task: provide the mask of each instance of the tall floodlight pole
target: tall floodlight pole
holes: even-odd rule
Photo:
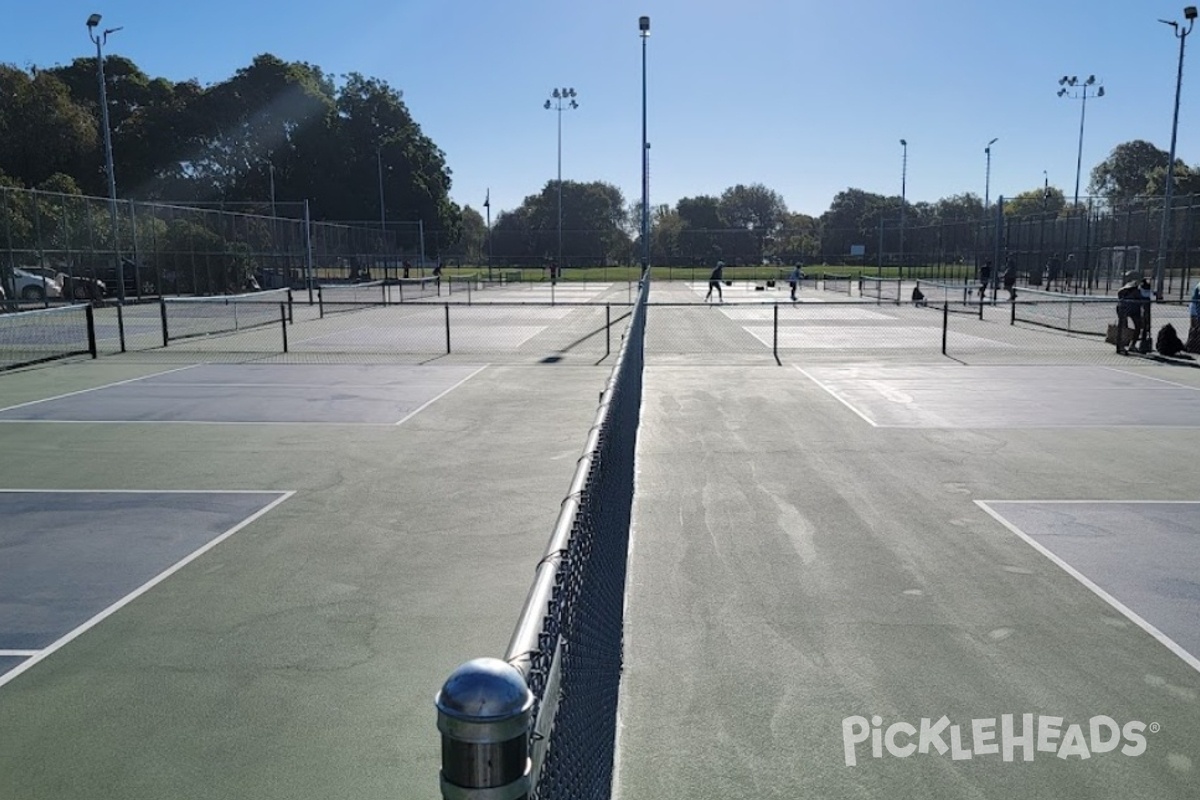
[[[381,231],[386,233],[386,211],[384,189],[384,175],[381,152],[381,148],[377,146],[377,173],[380,208],[380,217]]]
[[[644,277],[650,262],[650,220],[649,197],[649,145],[647,137],[647,43],[650,33],[650,18],[642,15],[639,19],[639,27],[642,44],[642,205],[641,213],[642,271]]]
[[[1098,97],[1103,97],[1105,93],[1103,85],[1099,86],[1093,90],[1089,87],[1096,85],[1096,79],[1094,75],[1090,75],[1085,81],[1081,81],[1077,76],[1064,76],[1059,80],[1060,88],[1056,94],[1060,97],[1068,96],[1072,99],[1081,99],[1081,112],[1077,156],[1077,163],[1073,206],[1078,209],[1082,158],[1082,149],[1086,111],[1086,101],[1089,96]],[[1073,93],[1071,89],[1077,89],[1078,93]]]
[[[1197,14],[1197,7],[1189,6],[1184,8],[1184,16],[1188,23],[1186,29],[1180,27],[1176,21],[1158,20],[1173,27],[1174,35],[1179,41],[1179,51],[1174,109],[1171,138],[1164,195],[1164,207],[1161,225],[1159,245],[1155,271],[1155,282],[1156,296],[1161,298],[1163,290],[1166,256],[1169,241],[1171,208],[1174,180],[1174,170],[1183,68],[1185,42],[1193,27]],[[1148,339],[1149,334],[1147,325],[1145,334]]]
[[[485,202],[483,205],[486,211],[487,217],[486,221],[488,241],[487,240],[488,254],[488,278],[490,283],[492,276],[492,228],[490,218],[490,188],[488,188],[485,198]]]
[[[990,201],[990,173],[991,147],[998,141],[998,137],[990,140],[984,148],[986,162],[985,171],[985,194],[984,207],[985,219]]]
[[[101,15],[93,13],[86,20],[89,37],[96,45],[99,88],[110,210],[110,219],[114,244],[114,254],[118,287],[118,303],[123,304],[125,300],[125,288],[123,262],[119,250],[119,229],[117,219],[117,201],[108,106],[104,73],[102,48],[109,35],[122,29],[121,27],[106,29],[98,33],[96,29],[101,20]]]
[[[900,215],[900,267],[902,275],[904,260],[905,211],[906,201],[906,178],[907,156],[907,140],[902,138],[899,141],[902,147],[902,185]]]
[[[270,194],[271,214],[273,218],[277,217],[276,202],[275,168],[273,163],[269,163],[269,186]]]
[[[557,213],[557,261],[555,265],[555,273],[561,271],[563,264],[562,197],[562,113],[564,108],[575,109],[579,107],[575,99],[576,91],[572,88],[555,88],[552,92],[551,96],[553,100],[547,99],[544,104],[545,109],[557,111],[558,150],[557,195],[558,206]],[[553,280],[557,275],[552,275]]]

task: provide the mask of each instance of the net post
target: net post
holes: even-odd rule
[[[160,312],[162,333],[163,347],[167,347],[169,342],[169,334],[166,299],[160,297]]]
[[[1016,313],[1017,303],[1018,301],[1014,298],[1010,304],[1011,308],[1010,313],[1010,326],[1015,326],[1016,318],[1017,314]]]
[[[92,359],[98,358],[93,305],[89,304],[85,309],[88,345],[88,351]]]
[[[324,313],[323,294],[322,287],[318,286],[316,290],[317,301],[320,319],[324,319]]]
[[[436,696],[437,726],[441,734],[441,765],[439,780],[442,798],[457,800],[495,800],[499,798],[526,800],[530,795],[532,766],[529,754],[529,733],[534,697],[520,671],[505,661],[493,658],[480,658],[462,664],[449,676]]]
[[[388,305],[388,292],[386,276],[386,270],[385,273],[385,279],[381,282],[380,286],[381,294],[381,304],[385,306]]]
[[[446,342],[446,353],[451,354],[451,337],[449,304],[445,302],[444,307],[445,320]]]
[[[944,301],[943,306],[943,319],[942,338],[941,351],[942,355],[947,355],[947,350],[948,321],[949,319],[949,305],[948,301]]]
[[[779,315],[779,305],[777,301],[773,307],[773,355],[778,365],[779,364],[778,347]]]
[[[980,301],[979,306],[978,318],[982,321],[984,317],[983,311],[985,299],[981,297]]]
[[[121,312],[121,308],[124,304],[124,302],[117,302],[118,312],[117,318],[118,320],[118,335],[120,350],[122,353],[126,352],[126,339],[125,335],[123,314]]]
[[[289,287],[287,290],[287,320],[288,324],[294,324],[294,301],[292,289]]]
[[[611,355],[611,304],[606,304],[606,324],[605,328],[606,332],[606,358]]]
[[[287,328],[288,320],[288,305],[282,301],[279,305],[280,313],[280,318],[282,337],[283,353],[289,353]]]

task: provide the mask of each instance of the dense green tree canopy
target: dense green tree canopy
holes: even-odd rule
[[[382,168],[387,218],[406,221],[423,220],[427,229],[441,231],[441,241],[454,241],[461,226],[460,209],[448,199],[452,176],[443,153],[413,119],[399,92],[382,81],[353,73],[336,81],[316,66],[263,54],[222,82],[204,88],[194,81],[177,82],[149,76],[128,59],[111,55],[104,61],[118,195],[124,198],[184,202],[256,203],[265,211],[273,195],[282,203],[309,200],[317,219],[379,220],[378,178]],[[24,186],[38,186],[57,172],[71,177],[86,194],[107,194],[95,59],[81,58],[67,65],[46,70],[0,67],[0,169]]]

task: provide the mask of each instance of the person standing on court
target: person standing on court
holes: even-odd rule
[[[981,301],[985,298],[987,288],[991,281],[992,277],[992,263],[989,258],[985,260],[979,271],[979,278],[980,284],[978,293]]]
[[[1063,266],[1063,283],[1062,290],[1068,292],[1073,291],[1073,287],[1077,270],[1077,265],[1074,254],[1068,254],[1067,258]]]
[[[1197,282],[1191,294],[1189,307],[1190,325],[1185,347],[1188,352],[1200,353],[1200,282]]]
[[[1058,282],[1061,268],[1061,263],[1058,253],[1054,252],[1047,263],[1047,277],[1045,289],[1048,291],[1053,290],[1054,284]]]
[[[1123,355],[1127,354],[1126,341],[1132,344],[1137,342],[1141,326],[1141,293],[1137,280],[1127,282],[1117,292],[1117,325],[1115,333],[1116,353]],[[1127,341],[1126,337],[1127,321],[1131,323],[1133,329]]]
[[[1014,256],[1009,256],[1006,263],[1006,267],[1002,277],[1004,287],[1008,293],[1010,302],[1015,301],[1016,295],[1015,285],[1017,276],[1017,270]]]
[[[723,296],[721,284],[723,277],[724,262],[719,260],[711,273],[708,287],[708,291],[705,297],[705,301],[710,302],[714,287],[716,290],[719,298],[719,302],[723,303]]]
[[[794,304],[797,300],[797,294],[802,276],[801,270],[799,265],[796,265],[790,275],[788,280],[790,289],[791,300]]]

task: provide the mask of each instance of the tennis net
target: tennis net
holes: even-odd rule
[[[1117,321],[1117,298],[1089,295],[1079,295],[1025,288],[1019,290],[1013,310],[1013,321],[1031,324],[1068,332],[1105,336],[1109,325]]]
[[[940,309],[945,308],[954,313],[980,314],[982,299],[977,296],[978,287],[964,283],[947,283],[935,281],[917,280],[916,287],[924,297],[920,305]]]
[[[840,292],[848,295],[852,295],[852,276],[848,274],[836,274],[826,273],[822,275],[824,291]]]
[[[96,358],[96,345],[93,312],[90,305],[72,305],[45,309],[0,314],[0,371],[73,356],[89,354]]]
[[[633,501],[635,455],[640,415],[648,280],[644,280],[621,348],[604,392],[566,497],[505,654],[505,660],[519,671],[532,695],[534,704],[528,731],[531,796],[563,798],[608,797],[611,792],[616,731],[616,715],[623,658],[623,620],[629,532]],[[443,740],[443,774],[463,774],[461,762],[447,762],[458,750]]]
[[[391,288],[390,296],[393,302],[401,303],[424,298],[440,296],[440,279],[433,276],[413,278],[400,278]]]
[[[477,291],[483,288],[484,286],[478,273],[463,275],[452,275],[448,276],[447,285],[448,292],[451,296],[457,293],[466,293],[469,297],[470,291]]]
[[[171,341],[202,336],[232,333],[273,324],[281,324],[281,304],[288,321],[292,320],[292,294],[289,288],[247,294],[210,297],[164,297],[161,301],[163,338],[164,344]]]
[[[318,287],[318,301],[319,317],[323,319],[326,315],[351,312],[388,304],[388,290],[383,280],[357,283],[322,285]]]
[[[890,278],[886,279],[874,276],[860,276],[860,292],[862,297],[897,303],[901,303],[902,285],[902,280]]]

